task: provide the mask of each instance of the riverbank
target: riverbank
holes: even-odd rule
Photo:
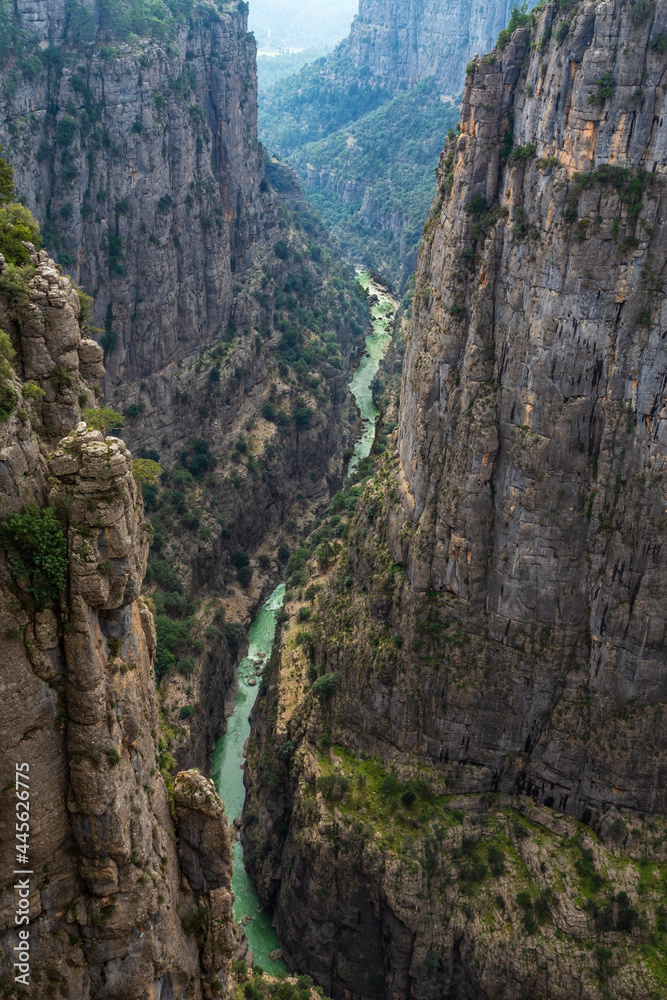
[[[360,411],[362,423],[362,435],[355,445],[353,454],[346,475],[346,479],[352,475],[361,461],[369,455],[372,448],[379,411],[373,397],[373,383],[385,352],[391,339],[394,319],[399,304],[388,291],[375,282],[367,272],[357,272],[357,279],[364,290],[368,292],[371,313],[372,329],[366,339],[365,350],[349,384],[350,390]]]

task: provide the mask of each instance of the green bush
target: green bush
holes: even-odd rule
[[[343,775],[335,773],[333,774],[325,775],[318,778],[316,784],[317,789],[321,792],[324,798],[328,801],[341,800],[349,788],[349,780]]]
[[[10,382],[4,381],[0,383],[0,421],[6,421],[14,411],[18,402],[18,394]]]
[[[61,591],[66,584],[68,567],[67,540],[52,508],[39,509],[35,506],[30,506],[22,513],[11,513],[0,524],[0,543],[8,552],[12,577],[33,596],[37,609],[42,610],[55,604]]]
[[[277,257],[282,260],[287,260],[289,256],[289,246],[284,240],[278,239],[274,246],[274,252]]]
[[[243,981],[247,978],[248,970],[247,963],[243,960],[237,960],[232,963],[231,968],[232,975],[239,981]]]
[[[195,714],[195,709],[193,705],[187,704],[189,705],[182,706],[179,712],[179,718],[184,720],[193,718]]]
[[[66,114],[58,122],[56,128],[56,138],[59,146],[66,148],[69,147],[73,142],[78,130],[78,124],[76,119]]]
[[[178,659],[177,667],[178,671],[185,677],[189,677],[194,669],[194,661],[189,657],[183,657]]]
[[[262,414],[265,419],[270,421],[275,422],[276,417],[277,413],[277,408],[275,404],[271,400],[267,400],[263,405],[262,410]]]
[[[382,780],[380,784],[380,791],[382,795],[387,796],[393,795],[400,791],[400,783],[394,774],[387,774]]]
[[[287,562],[290,556],[290,550],[289,546],[286,542],[282,542],[279,547],[277,553],[278,560],[282,562]]]
[[[329,674],[325,674],[317,679],[313,685],[312,692],[322,703],[329,702],[340,686],[341,682],[341,676],[337,671]]]
[[[605,104],[607,100],[613,96],[616,86],[616,80],[611,72],[608,72],[601,77],[595,80],[595,84],[598,88],[597,91],[589,96],[589,100],[593,105],[601,106]]]
[[[88,408],[84,409],[82,415],[83,419],[91,429],[105,432],[119,433],[124,422],[123,416],[119,413],[108,407],[102,406],[98,408]]]
[[[632,4],[632,18],[633,24],[637,27],[649,19],[652,15],[655,5],[653,0],[635,0]]]
[[[527,5],[524,1],[519,7],[516,3],[512,9],[508,27],[502,30],[499,35],[495,46],[502,51],[509,42],[514,31],[529,24],[531,20],[531,16],[527,9]]]
[[[300,400],[297,398],[293,411],[293,418],[298,431],[306,430],[310,426],[313,415],[313,411]]]
[[[2,157],[0,157],[0,205],[3,205],[13,199],[14,195],[13,172],[10,164]],[[2,147],[0,144],[0,154],[2,151]]]
[[[569,32],[569,24],[564,21],[560,23],[556,32],[556,40],[558,44],[561,44],[567,36]]]
[[[159,463],[149,459],[140,458],[132,460],[132,471],[135,481],[142,484],[149,484],[156,485],[161,475],[162,469]]]
[[[487,855],[490,870],[494,876],[499,876],[503,874],[505,870],[505,853],[497,846],[493,844],[488,846]]]
[[[467,207],[466,212],[474,216],[479,216],[488,210],[488,204],[486,198],[480,195],[476,195],[471,200]]]
[[[166,591],[173,591],[183,595],[183,585],[178,575],[172,568],[167,560],[152,560],[148,565],[146,575],[146,582],[156,582],[160,587]]]
[[[24,384],[22,392],[24,399],[35,401],[41,401],[46,395],[45,391],[34,382],[33,381],[29,381]]]
[[[517,163],[525,163],[536,156],[537,151],[536,146],[532,143],[528,143],[522,147],[515,147],[509,156],[508,161],[510,164]]]
[[[30,264],[30,258],[29,251],[23,245],[23,241],[33,243],[37,248],[41,248],[41,236],[38,224],[29,209],[21,204],[14,203],[7,204],[0,208],[0,251],[4,256],[7,262],[18,266]],[[0,159],[0,178],[2,161]]]
[[[224,623],[223,630],[224,636],[232,652],[237,653],[246,638],[246,631],[243,625],[239,622],[230,621]]]

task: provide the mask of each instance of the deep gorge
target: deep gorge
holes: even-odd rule
[[[270,94],[268,148],[258,142],[255,46],[244,3],[47,3],[0,9],[3,157],[0,172],[0,642],[2,646],[0,996],[281,1000],[353,1000],[658,1000],[667,994],[667,847],[665,769],[665,268],[663,104],[667,13],[663,0],[553,0],[530,11],[395,0],[364,0],[347,41]],[[22,758],[31,766],[31,984],[26,992],[14,983],[14,763]],[[249,625],[281,587],[274,642],[263,658]],[[267,940],[280,945],[291,979],[247,972],[254,938],[270,974]],[[240,683],[253,702],[246,748],[243,698],[224,736]],[[252,937],[270,912],[277,937]]]

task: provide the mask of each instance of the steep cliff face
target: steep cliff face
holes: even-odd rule
[[[419,258],[413,324],[407,339],[396,453],[369,483],[349,529],[350,546],[324,590],[307,636],[288,636],[267,690],[248,773],[250,791],[245,836],[265,896],[275,901],[286,952],[309,966],[338,993],[465,997],[657,996],[664,992],[664,965],[654,950],[665,934],[665,623],[663,614],[665,514],[665,268],[663,90],[666,7],[619,3],[581,4],[568,13],[551,3],[500,50],[479,60],[464,90],[460,134],[448,141],[440,162],[437,194]],[[259,787],[262,768],[290,744],[292,754],[277,795]],[[368,963],[364,937],[375,940],[378,960]],[[319,674],[310,694],[296,696],[299,679],[306,687]]]
[[[360,0],[359,11],[345,45],[345,52],[357,68],[366,68],[393,93],[432,77],[441,94],[460,95],[466,64],[474,54],[485,52],[492,48],[499,33],[508,24],[512,3],[507,0],[487,5],[476,4],[471,0],[462,0],[444,5],[437,0]]]
[[[133,452],[159,459],[165,473],[146,510],[157,522],[153,559],[170,566],[170,588],[197,600],[206,589],[220,592],[235,621],[245,623],[279,573],[276,552],[286,533],[290,541],[302,522],[342,481],[342,456],[351,435],[345,377],[364,332],[365,308],[353,291],[354,278],[304,202],[292,175],[278,165],[266,164],[257,137],[255,43],[248,31],[245,3],[131,5],[49,3],[18,8],[8,19],[9,35],[0,28],[4,89],[0,136],[14,168],[16,188],[42,221],[45,240],[64,268],[93,292],[92,320],[99,328],[107,372],[103,384],[107,404],[125,415],[124,436]],[[195,671],[165,694],[165,715],[179,735],[169,745],[181,765],[206,767],[213,741],[224,726],[224,709],[234,691],[235,660],[212,618],[222,607],[204,608],[181,656]],[[263,558],[261,585],[229,592],[236,575],[229,558],[240,550]],[[335,363],[300,357],[304,336],[336,334]],[[234,444],[259,423],[258,449],[237,462]],[[287,422],[280,427],[261,416],[265,404]],[[187,704],[196,714],[187,725],[178,717]],[[100,363],[100,350],[89,339],[86,350]],[[170,500],[180,496],[176,524]],[[195,456],[200,462],[196,477],[189,472]],[[183,607],[175,616],[182,632]]]
[[[2,675],[2,825],[0,871],[2,889],[0,975],[5,995],[15,996],[16,895],[15,765],[29,775],[30,996],[129,997],[153,995],[209,998],[224,985],[233,950],[228,829],[212,784],[193,771],[179,775],[174,804],[183,848],[182,868],[176,848],[176,822],[159,768],[158,723],[153,666],[156,645],[153,618],[139,594],[148,552],[148,534],[129,452],[122,441],[88,428],[80,419],[79,406],[88,401],[101,373],[100,349],[81,333],[79,296],[44,252],[31,252],[32,276],[19,299],[2,300],[2,325],[12,333],[18,375],[3,367],[3,400],[14,402],[1,424],[2,507],[0,565],[0,611],[5,659]]]
[[[665,535],[665,403],[663,178],[665,162],[661,134],[663,56],[654,43],[662,28],[662,7],[639,19],[633,7],[581,5],[561,41],[560,17],[552,7],[540,18],[536,33],[542,52],[522,66],[530,35],[517,33],[503,59],[480,61],[462,105],[462,135],[445,150],[440,175],[441,208],[436,207],[420,261],[414,327],[406,358],[399,431],[398,510],[389,519],[390,546],[407,570],[414,591],[436,590],[485,658],[514,692],[492,736],[478,715],[465,739],[468,751],[484,743],[489,774],[502,775],[508,739],[526,754],[524,779],[535,796],[581,816],[587,806],[611,802],[663,813],[664,748],[637,760],[646,732],[661,733],[666,686],[661,550]],[[514,149],[498,171],[510,113],[514,119]],[[437,757],[459,740],[452,714]],[[629,701],[644,707],[628,720],[619,719]],[[402,525],[412,534],[409,544],[399,537]],[[529,653],[536,640],[544,649]]]
[[[125,24],[123,9],[50,2],[44,6],[20,8],[11,27],[17,38],[13,49],[5,42],[5,101],[0,138],[13,165],[17,189],[44,224],[45,241],[66,269],[93,294],[96,325],[106,328],[108,384],[142,378],[215,339],[231,317],[234,274],[249,267],[263,209],[256,203],[263,172],[257,140],[255,42],[247,32],[246,5],[201,5],[188,17],[159,4],[160,30],[151,19]]]

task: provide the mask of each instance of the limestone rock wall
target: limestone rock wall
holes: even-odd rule
[[[255,42],[247,32],[247,15],[235,3],[222,13],[212,6],[201,6],[191,20],[162,41],[148,37],[118,44],[104,32],[97,3],[91,7],[95,44],[75,43],[71,10],[55,0],[42,5],[18,5],[19,21],[43,46],[54,45],[60,55],[32,78],[15,71],[14,92],[0,116],[0,140],[14,168],[17,194],[23,196],[44,226],[48,247],[58,251],[60,263],[95,296],[95,323],[115,335],[115,347],[107,355],[108,383],[144,377],[218,337],[232,314],[234,271],[241,272],[250,264],[262,209],[257,200],[263,169],[257,137]]]
[[[535,794],[576,812],[609,801],[651,811],[664,811],[662,720],[666,692],[661,550],[665,535],[665,425],[664,172],[666,164],[658,125],[665,96],[659,86],[665,62],[653,44],[667,16],[661,4],[641,22],[623,5],[581,4],[566,23],[551,6],[540,17],[532,39],[541,46],[529,56],[530,32],[519,31],[501,57],[481,59],[463,98],[461,135],[443,153],[433,227],[420,256],[413,330],[406,352],[398,442],[400,462],[394,478],[400,501],[387,520],[391,547],[417,592],[433,588],[481,646],[499,684],[512,675],[506,709],[448,714],[428,737],[435,758],[453,752],[465,717],[467,749],[498,777],[510,745],[526,754],[525,781]],[[500,151],[513,122],[514,151],[503,166]],[[637,756],[649,730],[659,738],[654,753]],[[630,701],[644,706],[629,724],[619,719]],[[530,634],[541,636],[542,651],[530,650]],[[602,79],[612,81],[608,97],[599,97]],[[590,716],[575,707],[584,696]],[[561,22],[569,32],[558,40]]]
[[[478,5],[468,0],[458,0],[454,3],[443,4],[437,0],[360,0],[359,13],[353,24],[346,46],[347,53],[358,68],[367,67],[389,90],[398,91],[429,77],[433,77],[442,94],[454,96],[460,94],[463,86],[466,64],[474,54],[486,52],[492,48],[500,31],[507,26],[512,5],[509,0],[487,5]]]
[[[21,401],[14,414],[1,425],[2,517],[13,511],[51,507],[65,527],[68,557],[66,584],[56,605],[40,609],[31,595],[30,581],[37,564],[19,572],[11,548],[0,552],[0,615],[3,639],[1,731],[2,811],[1,845],[0,979],[8,989],[13,985],[12,949],[15,944],[14,765],[29,764],[31,809],[30,996],[118,997],[158,996],[207,997],[224,982],[233,951],[229,866],[215,866],[215,878],[193,887],[182,874],[169,796],[160,772],[154,673],[155,635],[152,616],[139,596],[148,550],[148,534],[129,452],[122,441],[88,429],[78,418],[79,395],[87,395],[101,362],[77,324],[78,298],[50,261],[38,255],[28,303],[20,310],[2,304],[25,372],[48,387],[44,398],[29,394],[22,379],[13,380]],[[207,801],[198,820],[199,799],[190,801],[190,824],[199,823],[204,844],[217,844],[222,858],[229,855],[229,838],[222,804],[206,782]],[[190,771],[179,776],[179,788],[202,785],[202,776]],[[38,429],[51,428],[73,427],[59,444]],[[200,846],[197,841],[183,861],[185,871]],[[206,848],[200,865],[211,867]],[[48,374],[57,369],[56,388]]]

